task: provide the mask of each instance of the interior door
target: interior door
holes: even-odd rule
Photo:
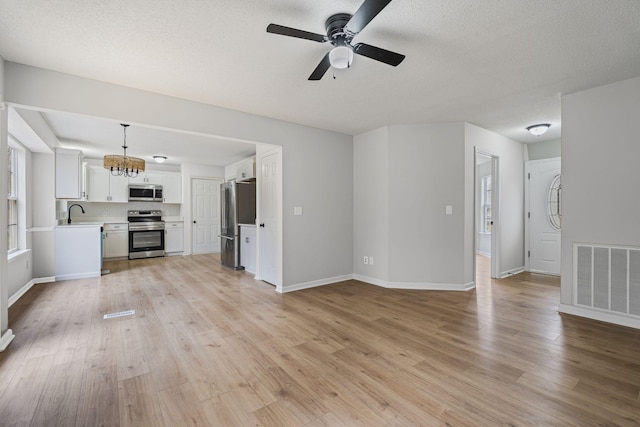
[[[559,157],[542,161],[527,162],[528,169],[527,173],[529,210],[528,209],[529,246],[527,254],[529,258],[529,271],[559,275],[561,266],[560,249],[561,188],[560,183],[561,163]]]
[[[282,176],[282,153],[278,151],[261,157],[261,167],[259,181],[260,190],[259,205],[259,255],[260,279],[281,287],[280,272],[281,259],[280,236],[280,210],[282,202],[281,188]]]
[[[192,254],[199,254],[220,252],[220,241],[218,236],[220,229],[220,185],[223,181],[219,179],[192,179]]]

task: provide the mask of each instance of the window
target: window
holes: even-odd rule
[[[16,251],[18,248],[18,197],[17,154],[13,146],[8,146],[8,195],[7,212],[8,236],[7,241],[9,253]]]
[[[491,228],[492,223],[491,216],[491,175],[488,175],[481,178],[481,228],[480,232],[485,233],[491,233]]]

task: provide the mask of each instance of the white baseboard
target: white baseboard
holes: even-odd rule
[[[500,273],[500,278],[504,278],[517,274],[524,272],[525,270],[524,266],[520,267],[519,267],[503,272]]]
[[[101,271],[96,272],[82,273],[56,276],[55,281],[71,280],[87,278],[100,277],[101,275]]]
[[[335,283],[354,279],[377,286],[392,289],[423,290],[467,291],[475,288],[475,282],[470,282],[462,284],[432,283],[404,282],[389,282],[374,278],[356,274],[349,274],[330,278],[323,279],[287,286],[282,289],[275,288],[278,293],[286,293]]]
[[[610,323],[633,328],[640,329],[640,319],[629,317],[623,314],[618,315],[608,311],[601,311],[597,309],[573,306],[574,305],[561,304],[557,307],[559,312],[573,315]]]
[[[470,282],[461,284],[439,283],[413,282],[390,282],[356,274],[353,278],[357,280],[386,288],[393,289],[422,290],[435,290],[458,291],[467,291],[475,288],[475,282]]]
[[[345,275],[329,278],[316,280],[297,284],[282,287],[279,291],[276,287],[276,291],[282,293],[286,293],[306,289],[335,283],[353,279],[354,278],[352,274]]]
[[[4,351],[7,347],[12,341],[15,337],[11,329],[8,329],[2,336],[0,339],[0,352]]]
[[[30,289],[36,284],[47,283],[55,282],[55,277],[52,276],[50,277],[35,278],[31,280],[21,288],[8,299],[8,307],[10,307],[16,302]]]
[[[484,257],[491,258],[491,253],[489,252],[479,250],[475,252],[477,253],[475,254],[480,255]]]
[[[26,284],[22,287],[19,290],[9,297],[8,302],[8,307],[10,307],[21,297],[30,289],[34,286],[35,282],[33,279]]]

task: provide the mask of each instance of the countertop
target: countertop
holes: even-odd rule
[[[63,224],[59,224],[55,226],[58,228],[63,228],[74,227],[78,228],[83,227],[87,228],[92,227],[99,227],[103,226],[103,222],[85,222],[81,221],[73,222],[69,224],[65,221]]]
[[[58,220],[59,222],[57,226],[88,226],[93,225],[116,224],[120,223],[125,224],[129,223],[126,217],[89,217],[81,215],[74,215],[72,218],[72,224],[67,224],[66,219],[62,220]],[[184,218],[181,216],[165,216],[167,217],[162,217],[163,221],[168,222],[183,222]]]

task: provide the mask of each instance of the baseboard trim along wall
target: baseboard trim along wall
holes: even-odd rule
[[[55,281],[71,280],[87,278],[99,277],[101,276],[101,272],[96,272],[98,273],[82,273],[65,275],[57,276],[55,277]]]
[[[520,267],[503,272],[500,274],[500,278],[504,278],[517,274],[524,272],[525,270],[524,266]]]
[[[409,282],[390,282],[356,274],[353,279],[382,287],[392,289],[421,290],[434,290],[457,291],[467,291],[475,288],[475,283],[474,281],[463,284],[437,283]]]
[[[280,293],[286,293],[306,289],[326,285],[340,282],[353,279],[353,275],[351,274],[322,279],[287,286],[283,286],[283,287]]]
[[[617,315],[613,314],[609,311],[601,311],[597,309],[572,306],[572,305],[561,304],[557,307],[559,312],[587,318],[633,328],[640,329],[640,319],[631,318],[626,315]]]
[[[32,279],[22,287],[8,299],[8,307],[10,307],[16,302],[30,289],[36,284],[45,283],[55,282],[55,277],[45,277],[43,278],[36,278]]]
[[[349,274],[325,279],[321,279],[313,281],[292,285],[286,286],[281,291],[275,290],[280,293],[285,293],[327,285],[349,280],[356,280],[377,286],[390,289],[423,290],[454,291],[468,291],[475,288],[475,283],[474,281],[463,284],[433,283],[405,282],[390,282],[370,277],[354,274]]]
[[[15,337],[15,336],[12,331],[12,329],[8,329],[2,336],[0,339],[0,352],[4,351],[11,342]]]

